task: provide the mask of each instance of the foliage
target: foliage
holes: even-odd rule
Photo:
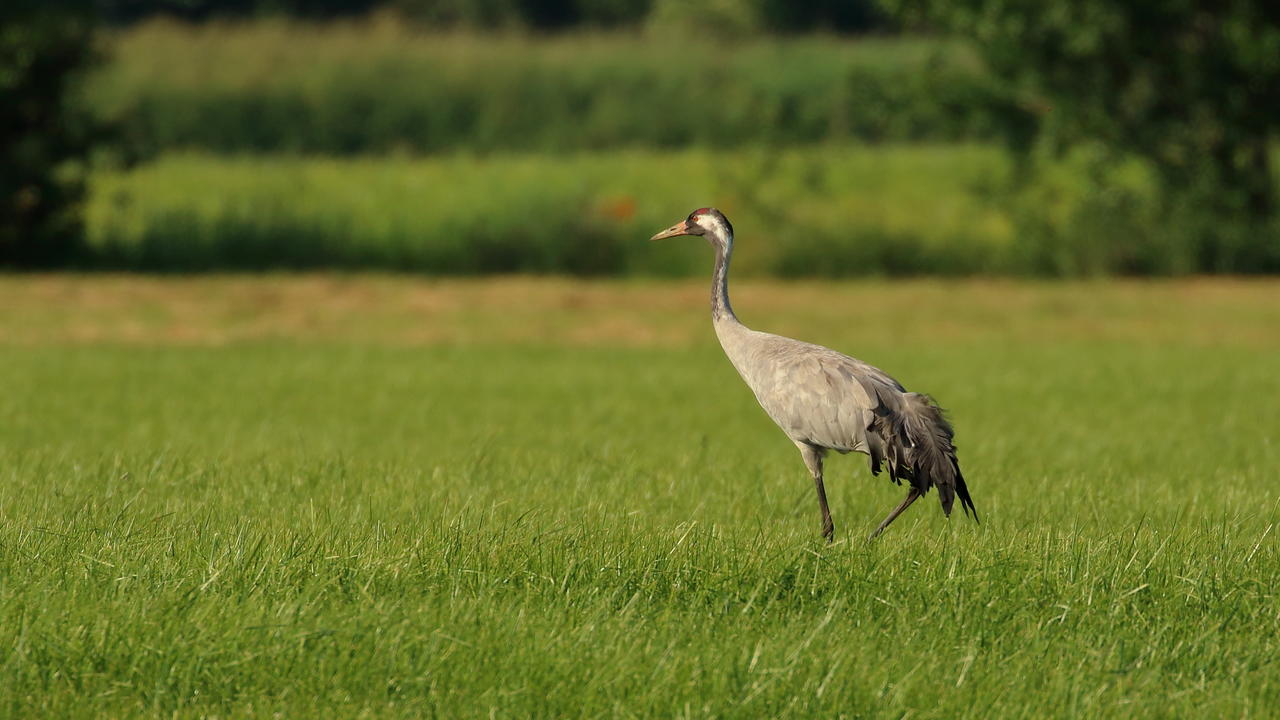
[[[890,3],[902,16],[953,31],[972,40],[994,72],[1025,93],[1028,103],[1040,109],[1037,143],[1055,155],[1086,142],[1102,147],[1113,165],[1135,155],[1149,163],[1159,181],[1159,215],[1167,219],[1160,232],[1180,236],[1176,241],[1192,259],[1179,261],[1207,269],[1232,272],[1280,270],[1280,225],[1271,155],[1280,112],[1280,5],[1262,0],[1221,3],[1094,0],[1051,4],[998,0],[894,0]],[[1028,136],[1018,135],[1013,145],[1026,152]]]
[[[86,4],[76,2],[52,4],[19,0],[6,3],[0,11],[0,224],[0,265],[44,265],[64,260],[79,239],[79,208],[83,193],[83,165],[96,130],[88,114],[72,97],[76,82],[93,58],[93,26]]]
[[[840,544],[820,542],[813,489],[794,448],[765,417],[722,356],[706,323],[703,288],[670,287],[669,301],[629,306],[629,286],[604,287],[602,327],[658,324],[675,308],[697,314],[700,342],[672,347],[493,343],[462,297],[415,282],[425,293],[404,324],[437,326],[448,309],[469,344],[403,347],[394,335],[364,344],[289,340],[211,345],[188,342],[183,311],[252,325],[260,314],[306,315],[307,307],[274,305],[284,277],[244,286],[236,279],[199,279],[198,303],[174,308],[162,286],[143,295],[144,317],[173,313],[169,341],[136,343],[127,323],[119,337],[43,344],[7,331],[0,368],[0,617],[0,697],[13,717],[501,716],[934,717],[1257,717],[1280,705],[1276,674],[1280,552],[1274,469],[1280,462],[1280,404],[1258,400],[1279,394],[1276,284],[1133,284],[877,283],[857,293],[839,285],[784,285],[776,293],[813,297],[766,327],[783,331],[829,304],[858,309],[865,322],[827,323],[816,337],[890,369],[911,387],[935,393],[951,410],[983,525],[943,517],[930,495],[874,545],[861,541],[902,492],[867,472],[864,456],[832,457],[827,474]],[[132,311],[90,277],[54,304],[41,292],[25,310],[80,312]],[[568,288],[546,322],[575,326],[595,283]],[[336,278],[342,302],[390,292],[382,279]],[[253,312],[226,313],[217,286],[228,281]],[[740,294],[740,313],[769,310]],[[503,293],[502,283],[484,283],[480,296]],[[1223,336],[1213,317],[1239,327]],[[15,281],[0,283],[7,308]],[[1132,332],[1106,333],[1121,318]]]
[[[600,27],[638,27],[651,20],[662,0],[94,0],[103,16],[114,22],[134,22],[161,14],[193,20],[273,16],[305,18],[331,18],[360,16],[370,12],[391,10],[428,27],[465,27],[484,29],[532,28],[540,31]],[[872,0],[811,0],[799,3],[788,0],[737,0],[743,11],[762,20],[769,31],[796,32],[816,29],[857,32],[886,27],[888,20]]]
[[[633,152],[547,156],[327,159],[175,156],[123,173],[104,173],[96,179],[89,217],[90,265],[141,270],[195,270],[331,267],[407,270],[440,274],[504,272],[564,272],[582,274],[699,274],[706,268],[705,248],[680,242],[651,245],[639,241],[699,205],[718,205],[733,217],[741,233],[738,271],[799,276],[937,272],[955,273],[1005,270],[1011,237],[1002,215],[985,204],[981,189],[1006,172],[1000,153],[979,147],[872,148],[843,146],[775,151],[725,152]]]
[[[648,22],[651,31],[669,38],[677,38],[689,42],[738,37],[759,33],[764,20],[757,3],[747,0],[655,0]]]
[[[113,45],[115,62],[97,77],[90,95],[101,114],[119,121],[136,151],[146,156],[177,147],[226,152],[355,153],[526,150],[555,152],[618,147],[729,147],[841,141],[944,141],[997,136],[1009,116],[1007,98],[963,48],[931,41],[896,40],[843,41],[818,37],[784,40],[749,40],[728,45],[700,42],[676,46],[672,40],[600,33],[553,38],[420,33],[386,17],[368,22],[318,25],[265,21],[251,24],[199,26],[153,23],[120,34]]]

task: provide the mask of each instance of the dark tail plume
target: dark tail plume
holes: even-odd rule
[[[971,514],[975,522],[980,522],[976,508],[973,503],[962,474],[960,471],[957,463],[955,467],[956,487],[956,496],[961,500],[962,508],[967,515]]]
[[[912,484],[923,494],[931,486],[937,488],[944,513],[949,516],[956,496],[960,498],[963,511],[977,519],[977,514],[959,466],[953,441],[954,433],[941,408],[926,395],[919,393],[906,393],[899,419],[898,437],[907,439],[909,445],[905,454]]]

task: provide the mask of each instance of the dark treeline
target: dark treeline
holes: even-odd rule
[[[87,2],[70,1],[57,5],[28,0],[0,4],[0,265],[47,266],[63,262],[75,252],[82,235],[80,207],[85,195],[87,159],[93,145],[104,138],[103,128],[92,112],[73,100],[81,79],[97,57],[94,49],[95,17]]]
[[[786,0],[723,0],[714,3],[703,0],[94,0],[102,17],[114,24],[131,23],[161,14],[193,21],[216,19],[282,16],[309,19],[331,19],[363,16],[377,10],[390,9],[409,19],[436,26],[461,26],[483,29],[522,27],[542,31],[557,31],[578,28],[619,28],[643,25],[654,16],[677,15],[720,16],[724,23],[736,29],[750,29],[789,33],[819,30],[844,33],[856,33],[889,29],[893,21],[873,0],[812,0],[803,3]]]

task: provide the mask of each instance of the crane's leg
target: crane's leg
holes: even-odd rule
[[[828,544],[833,543],[834,527],[828,505],[823,478],[823,460],[824,450],[807,444],[797,442],[805,463],[814,479],[822,520],[822,533]]]
[[[872,540],[879,536],[883,531],[893,520],[910,506],[920,495],[919,491],[912,486],[903,502],[892,511],[886,518],[870,535],[868,540]]]

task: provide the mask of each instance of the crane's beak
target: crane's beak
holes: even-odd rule
[[[652,241],[671,237],[687,235],[691,234],[688,229],[687,220],[674,225],[669,228],[654,235],[649,239]]]

